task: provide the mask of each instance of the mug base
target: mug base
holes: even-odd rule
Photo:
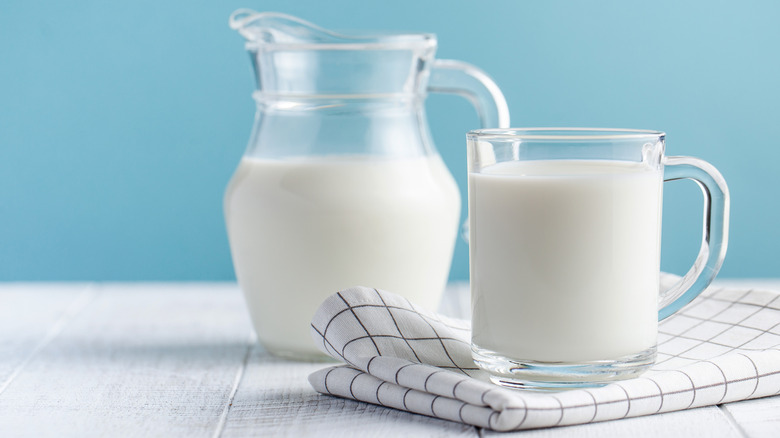
[[[541,362],[507,358],[498,353],[472,345],[472,356],[477,366],[488,373],[492,382],[498,385],[518,389],[541,391],[555,391],[603,386],[612,382],[634,378],[645,372],[654,364],[656,357],[656,347],[654,346],[641,352],[614,359],[582,362]]]

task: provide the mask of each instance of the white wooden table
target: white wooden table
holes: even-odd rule
[[[288,362],[270,356],[256,344],[240,292],[234,283],[110,284],[58,284],[0,283],[0,437],[92,436],[187,437],[304,436],[362,437],[367,436],[493,436],[490,431],[361,403],[319,395],[310,388],[306,376],[324,364]],[[693,437],[780,437],[780,396],[692,410],[595,424],[521,432],[526,437]],[[444,311],[457,314],[466,302],[463,285],[450,286]],[[780,290],[780,280],[722,282],[720,284],[757,285]]]

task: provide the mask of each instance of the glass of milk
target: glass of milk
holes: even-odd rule
[[[665,133],[640,130],[560,128],[533,128],[529,129],[484,129],[468,133],[470,260],[473,332],[471,349],[477,365],[488,372],[495,383],[518,388],[553,389],[594,386],[639,375],[655,363],[658,322],[694,299],[715,278],[725,256],[728,230],[729,196],[725,180],[711,164],[696,158],[664,156]],[[704,230],[701,251],[691,270],[672,289],[659,291],[660,243],[663,181],[691,178],[701,186],[705,199]]]

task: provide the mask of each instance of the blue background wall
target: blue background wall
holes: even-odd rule
[[[375,2],[351,0],[246,1],[55,1],[5,0],[0,8],[0,280],[222,280],[234,278],[221,212],[222,192],[245,147],[254,111],[250,65],[240,37],[227,27],[227,17],[237,7],[288,12],[330,28],[426,31],[439,34],[439,57],[466,60],[487,70],[506,93],[515,126],[599,126],[659,129],[668,132],[668,153],[700,156],[715,164],[729,181],[733,201],[731,240],[723,277],[780,277],[777,247],[780,242],[780,130],[780,3],[771,1],[600,1],[409,1]],[[701,201],[694,183],[679,182],[666,185],[663,268],[679,273],[688,268],[698,249]],[[463,188],[465,177],[465,130],[476,127],[477,119],[468,103],[453,96],[431,96],[427,103],[431,125],[438,147]],[[468,259],[465,244],[458,242],[451,278],[466,279]]]

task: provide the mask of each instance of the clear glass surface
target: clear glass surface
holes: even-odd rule
[[[652,131],[572,128],[482,129],[468,133],[470,259],[472,302],[472,351],[476,363],[490,373],[494,382],[508,386],[541,389],[557,389],[597,385],[637,376],[650,367],[654,361],[658,320],[678,310],[701,292],[714,278],[725,256],[728,222],[728,191],[721,175],[708,163],[689,157],[664,157],[665,133]],[[688,274],[670,290],[659,292],[660,240],[663,180],[690,178],[701,184],[705,196],[704,235],[700,255]]]
[[[315,358],[321,355],[310,338],[310,321],[318,305],[333,292],[360,284],[395,292],[424,307],[435,309],[446,284],[459,221],[460,199],[457,186],[432,143],[424,111],[424,100],[428,92],[456,93],[473,101],[484,127],[508,127],[507,105],[496,84],[480,70],[462,62],[435,60],[436,38],[431,34],[352,35],[335,33],[290,15],[239,10],[232,14],[229,25],[243,36],[255,72],[257,112],[247,149],[225,193],[225,216],[236,275],[245,296],[260,343],[271,353],[291,358]]]

